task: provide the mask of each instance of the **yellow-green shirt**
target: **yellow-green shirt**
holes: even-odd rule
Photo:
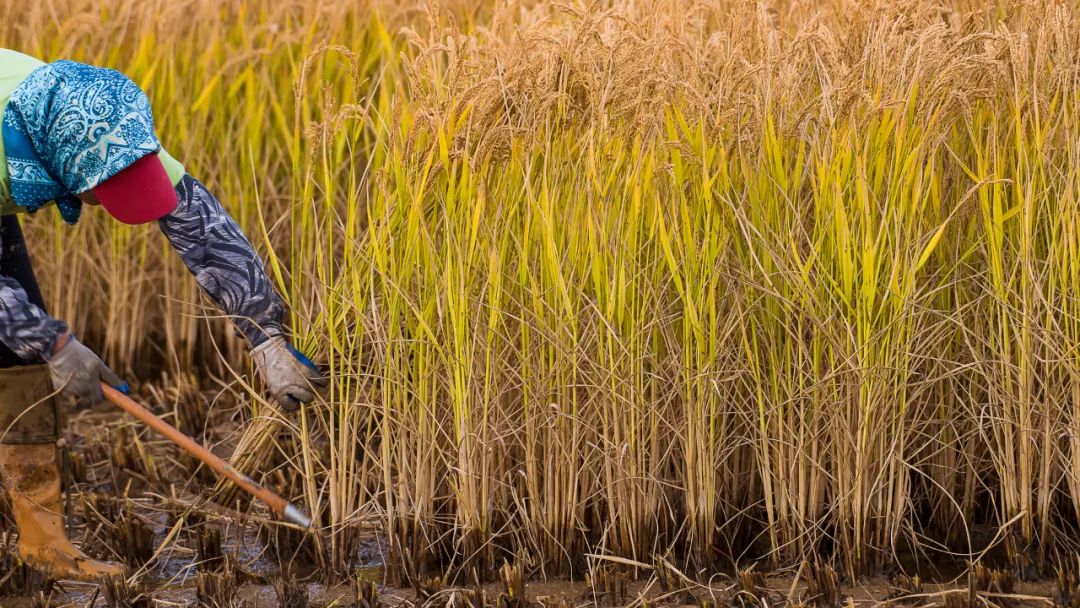
[[[0,48],[0,118],[6,109],[13,92],[31,72],[45,64],[40,60],[12,50]],[[3,142],[0,138],[0,216],[24,211],[24,208],[16,204],[11,197],[6,158],[3,154]],[[174,186],[179,184],[185,173],[185,168],[162,147],[158,154]]]

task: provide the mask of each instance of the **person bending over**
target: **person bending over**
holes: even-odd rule
[[[202,288],[246,337],[254,362],[275,400],[289,410],[312,400],[324,381],[315,365],[292,347],[283,328],[285,308],[248,240],[217,199],[162,148],[156,136],[149,99],[139,87],[119,72],[65,60],[46,63],[12,50],[0,49],[0,110],[3,114],[0,162],[0,476],[13,504],[20,558],[30,566],[58,579],[91,580],[124,573],[123,565],[92,560],[68,540],[62,503],[57,443],[61,433],[57,389],[86,404],[102,400],[101,381],[126,391],[126,384],[89,348],[77,340],[66,323],[48,315],[28,257],[17,214],[54,206],[68,225],[77,223],[85,205],[99,205],[116,220],[130,225],[155,222]]]

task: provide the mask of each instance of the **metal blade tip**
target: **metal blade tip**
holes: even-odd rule
[[[312,521],[310,517],[309,517],[291,503],[287,503],[282,515],[288,521],[306,529],[311,527]]]

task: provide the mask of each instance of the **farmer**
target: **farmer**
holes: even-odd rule
[[[13,505],[20,557],[25,563],[58,579],[92,580],[125,572],[120,564],[95,561],[74,546],[66,536],[57,448],[61,428],[56,391],[67,394],[84,404],[102,400],[101,380],[124,391],[127,386],[91,349],[78,341],[66,323],[48,315],[34,275],[16,214],[54,205],[67,224],[76,224],[86,205],[100,206],[115,219],[129,225],[155,221],[204,291],[234,322],[251,346],[251,355],[274,399],[289,410],[311,400],[323,381],[316,367],[288,343],[282,324],[284,309],[251,245],[218,200],[161,147],[156,136],[148,97],[130,80],[118,72],[64,60],[46,64],[14,51],[0,49],[0,109],[3,113],[0,164],[0,477]]]

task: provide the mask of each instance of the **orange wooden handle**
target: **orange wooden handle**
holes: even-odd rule
[[[307,528],[311,521],[281,496],[263,487],[250,478],[236,470],[224,460],[151,412],[143,406],[118,390],[102,381],[101,386],[106,399],[124,411],[138,419],[211,468],[214,472],[231,480],[244,490],[262,501],[281,516]]]

